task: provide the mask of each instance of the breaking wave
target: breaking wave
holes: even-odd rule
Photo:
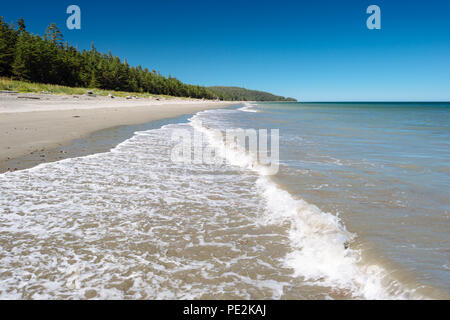
[[[256,181],[259,196],[263,198],[265,207],[264,214],[259,216],[261,222],[268,225],[273,224],[278,225],[289,224],[289,236],[291,250],[284,258],[284,265],[294,270],[295,275],[320,286],[350,291],[353,297],[369,299],[407,299],[420,297],[414,291],[403,287],[394,279],[390,277],[389,272],[379,265],[365,265],[359,250],[351,248],[351,244],[356,235],[348,232],[338,216],[321,211],[318,207],[296,198],[278,186],[266,173],[265,169],[257,164],[256,156],[246,153],[234,148],[229,149],[221,135],[217,135],[209,126],[204,126],[202,121],[206,120],[209,115],[222,111],[211,110],[202,112],[190,119],[190,123],[195,129],[204,133],[208,140],[212,144],[222,157],[226,157],[230,164],[252,171],[258,174]]]
[[[309,299],[352,297],[373,299],[414,298],[414,292],[405,289],[392,279],[381,266],[364,264],[359,251],[350,247],[355,235],[349,232],[337,216],[323,212],[315,206],[293,196],[273,182],[262,167],[256,165],[252,156],[229,151],[208,125],[221,129],[231,126],[223,115],[237,110],[217,110],[198,113],[187,123],[167,125],[159,129],[139,132],[109,152],[44,164],[31,169],[0,175],[0,299]],[[204,132],[206,145],[214,145],[221,157],[226,157],[231,165],[177,164],[169,160],[174,143],[168,138],[178,129]],[[340,290],[345,292],[341,295],[332,293]]]

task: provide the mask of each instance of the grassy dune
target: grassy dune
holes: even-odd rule
[[[161,95],[157,95],[145,93],[125,92],[121,91],[105,90],[99,89],[79,88],[69,87],[58,85],[25,82],[2,77],[0,80],[0,90],[13,91],[17,91],[20,93],[46,93],[64,95],[81,95],[85,94],[89,91],[100,96],[107,96],[110,94],[117,97],[137,96],[140,97],[147,98],[176,99],[184,99],[184,98]],[[187,100],[191,99],[185,98]]]

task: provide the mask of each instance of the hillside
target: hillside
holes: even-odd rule
[[[249,90],[244,88],[236,87],[214,86],[206,88],[210,91],[217,95],[221,100],[234,101],[289,101],[296,102],[297,100],[293,98],[286,98],[281,96],[277,96],[267,92],[258,91],[254,90]]]

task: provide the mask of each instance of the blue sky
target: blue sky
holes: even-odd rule
[[[220,0],[198,1],[163,0],[93,1],[77,0],[65,1],[3,1],[0,12],[7,22],[14,21],[23,16],[30,32],[42,34],[49,23],[54,22],[59,25],[69,43],[88,50],[92,41],[99,51],[106,52],[110,50],[133,65],[142,65],[191,84],[241,86],[293,97],[303,101],[360,101],[383,100],[423,101],[450,100],[450,0],[411,1],[351,0],[270,1]],[[67,30],[66,25],[66,8],[72,4],[80,5],[82,13],[82,30]],[[368,30],[366,8],[374,3],[381,8],[382,30]]]

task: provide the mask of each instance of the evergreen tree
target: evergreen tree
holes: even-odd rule
[[[58,46],[62,47],[63,45],[63,36],[61,32],[55,23],[51,23],[47,28],[46,33],[45,31],[44,39],[53,43]]]
[[[3,17],[0,17],[0,76],[12,76],[12,64],[14,60],[15,48],[17,39],[17,35],[14,30],[11,26],[4,22]]]
[[[12,72],[15,77],[23,80],[34,81],[33,75],[36,71],[33,65],[33,57],[36,64],[38,58],[37,53],[35,56],[33,53],[37,52],[33,39],[33,36],[27,33],[22,33],[18,38],[16,45],[14,60],[12,64]]]
[[[26,31],[25,21],[24,21],[23,17],[21,18],[17,21],[18,28],[18,32],[21,33],[25,31]]]

